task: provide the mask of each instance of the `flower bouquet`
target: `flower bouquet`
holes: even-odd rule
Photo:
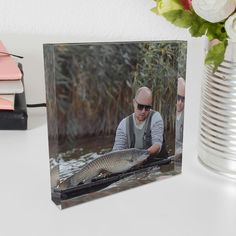
[[[204,165],[217,172],[236,179],[236,122],[235,118],[236,110],[236,16],[236,0],[156,0],[157,6],[151,10],[162,16],[175,25],[180,27],[187,28],[193,37],[199,37],[205,35],[210,42],[207,54],[205,60],[204,79],[201,88],[202,93],[200,107],[200,117],[199,140],[198,156],[200,160]]]
[[[228,40],[236,41],[236,0],[155,0],[156,4],[152,11],[161,16],[162,16],[175,25],[183,28],[187,28],[193,37],[200,37],[204,35],[206,36],[212,45],[208,51],[205,60],[205,64],[212,65],[215,70],[218,67],[224,59],[224,56],[228,42]]]

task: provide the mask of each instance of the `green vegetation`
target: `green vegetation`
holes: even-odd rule
[[[118,124],[124,117],[133,112],[132,99],[137,88],[141,86],[147,86],[152,89],[154,97],[154,110],[158,110],[162,114],[165,124],[166,131],[173,133],[175,125],[175,111],[177,78],[181,76],[185,79],[186,53],[186,42],[169,42],[158,42],[113,44],[71,44],[59,45],[55,47],[56,70],[55,72],[56,86],[58,127],[59,143],[74,146],[77,139],[82,137],[97,136],[114,135]]]

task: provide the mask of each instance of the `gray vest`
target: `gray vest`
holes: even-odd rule
[[[152,147],[151,127],[151,121],[152,117],[155,112],[156,111],[151,111],[142,129],[140,130],[135,126],[133,118],[133,114],[132,114],[126,118],[126,132],[128,140],[128,146],[129,148],[133,148],[135,147],[141,149],[148,149],[151,145]],[[162,158],[166,158],[168,157],[168,153],[166,147],[164,135],[163,136],[163,141],[162,146],[160,152],[152,157],[151,156],[151,160],[155,160],[155,158],[162,159]]]
[[[128,147],[131,148],[147,149],[148,148],[152,145],[151,132],[151,120],[152,116],[154,113],[154,111],[151,111],[149,114],[148,118],[147,118],[145,123],[141,130],[139,129],[135,126],[133,118],[133,114],[132,114],[126,118],[126,130],[128,141]]]
[[[183,138],[183,133],[184,117],[184,112],[182,112],[179,119],[176,119],[176,149],[182,148]]]

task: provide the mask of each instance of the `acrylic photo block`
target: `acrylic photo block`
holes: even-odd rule
[[[147,41],[143,42],[78,43],[70,44],[44,44],[44,53],[46,88],[50,167],[51,172],[51,189],[52,199],[56,205],[62,209],[158,180],[176,175],[181,173],[184,109],[184,90],[186,67],[187,43],[183,41]]]

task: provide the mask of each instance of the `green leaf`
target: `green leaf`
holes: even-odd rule
[[[154,6],[151,10],[153,13],[158,14],[158,12],[157,5],[155,8]]]
[[[162,15],[167,12],[182,9],[180,10],[184,10],[183,6],[180,4],[179,0],[156,0],[157,8],[157,13],[158,15]]]
[[[197,15],[196,14],[194,11],[191,11],[192,15],[192,20],[191,25],[189,29],[190,34],[194,37],[200,37],[206,34],[207,32],[207,30],[209,26],[209,22],[208,22],[201,18]]]
[[[224,24],[218,23],[211,23],[211,24],[209,23],[207,34],[208,39],[210,40],[215,39],[219,39],[221,41],[225,41],[227,37],[227,34],[224,27]]]
[[[197,21],[193,21],[193,22],[190,28],[189,29],[190,34],[194,37],[200,37],[206,34],[208,28],[208,24],[206,23],[200,23]]]
[[[189,28],[191,26],[193,18],[191,12],[183,10],[172,10],[174,11],[170,11],[163,14],[163,17],[167,18],[165,19],[167,20],[173,24],[179,27],[185,28]]]
[[[219,65],[223,62],[224,58],[224,56],[227,44],[227,41],[223,42],[219,42],[216,46],[215,44],[208,52],[205,59],[205,64],[212,65],[214,70],[215,71]]]

